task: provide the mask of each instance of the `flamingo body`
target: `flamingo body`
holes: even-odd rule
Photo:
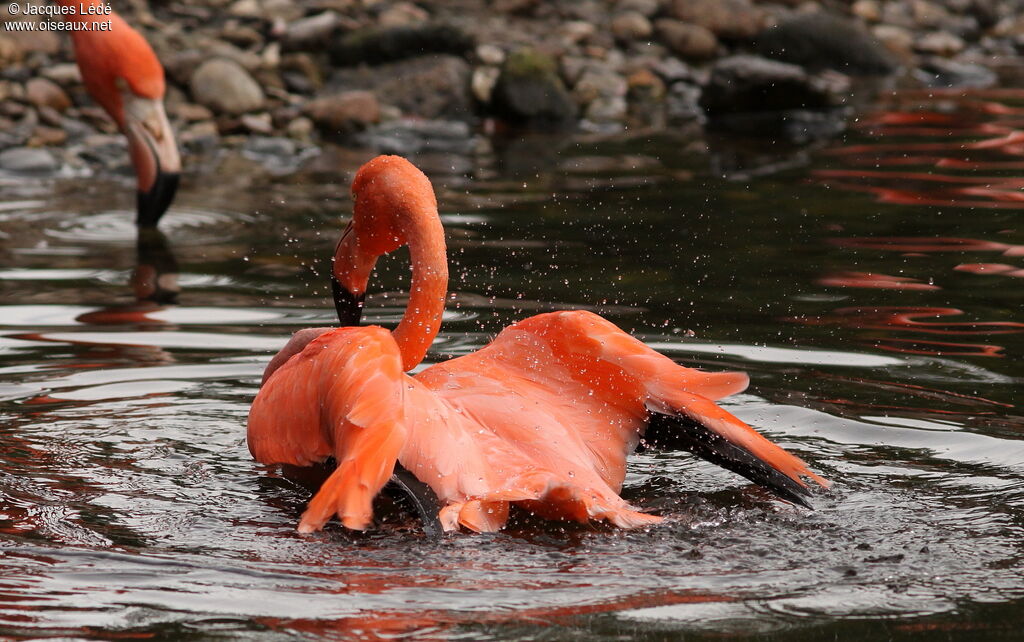
[[[372,499],[389,478],[397,462],[434,490],[442,505],[439,517],[444,530],[494,531],[504,526],[512,503],[545,517],[576,521],[603,520],[625,529],[658,522],[660,517],[639,512],[620,497],[627,457],[650,432],[667,421],[675,443],[762,483],[789,500],[802,503],[806,489],[801,474],[826,485],[802,463],[713,402],[744,389],[749,381],[743,373],[708,373],[680,366],[597,315],[583,310],[541,314],[511,325],[480,351],[431,366],[413,376],[404,373],[423,356],[408,358],[422,341],[408,339],[418,326],[433,339],[437,270],[417,277],[418,233],[397,231],[393,238],[400,242],[409,234],[414,267],[414,292],[403,324],[394,333],[376,326],[300,330],[270,364],[249,416],[249,448],[260,462],[310,465],[333,455],[339,465],[311,501],[298,526],[303,533],[320,529],[335,513],[348,528],[365,529],[372,519]],[[362,292],[366,281],[346,271],[356,269],[368,278],[365,260],[349,260],[362,223],[358,193],[355,219],[339,244],[334,277]],[[393,184],[397,173],[388,173],[388,163],[378,163],[371,171],[385,172],[377,186]],[[410,163],[397,159],[389,161],[408,177]],[[432,222],[437,209],[420,208],[420,215]],[[403,216],[398,202],[388,212]],[[362,169],[355,185],[368,181]]]

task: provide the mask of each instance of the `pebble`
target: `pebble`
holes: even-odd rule
[[[191,78],[190,85],[193,98],[198,102],[220,113],[235,115],[260,109],[265,101],[263,90],[247,71],[235,61],[219,58],[206,61],[196,69]]]
[[[649,19],[641,13],[634,11],[627,11],[618,14],[612,18],[610,26],[613,35],[619,40],[627,42],[647,39],[653,34],[653,27]]]
[[[316,98],[305,105],[304,112],[320,129],[328,133],[346,133],[364,128],[369,125],[380,121],[380,104],[374,92],[359,90],[354,90]]]
[[[659,37],[671,51],[683,58],[693,60],[706,60],[712,58],[716,55],[719,46],[718,39],[709,29],[699,25],[666,18],[657,20],[655,26]]]
[[[0,169],[22,173],[47,173],[55,171],[59,167],[59,163],[53,154],[44,149],[24,147],[15,147],[0,152]]]
[[[26,97],[29,102],[37,107],[47,106],[62,113],[71,106],[71,100],[59,85],[50,80],[40,77],[29,79],[26,85]]]
[[[948,57],[963,51],[966,45],[963,39],[955,35],[945,31],[938,31],[925,34],[914,43],[914,49],[918,52]]]

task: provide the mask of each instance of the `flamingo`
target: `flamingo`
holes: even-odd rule
[[[825,487],[829,484],[800,461],[715,404],[715,400],[746,388],[746,374],[705,372],[680,366],[596,314],[586,311],[559,311],[537,315],[511,325],[480,351],[428,367],[412,376],[405,373],[421,363],[441,324],[448,278],[445,239],[432,186],[424,174],[404,158],[380,155],[359,169],[353,181],[354,216],[337,244],[332,271],[334,299],[342,327],[300,329],[267,366],[248,418],[247,439],[252,456],[263,464],[309,466],[333,457],[338,464],[309,503],[297,527],[301,533],[319,530],[336,514],[347,529],[366,529],[372,521],[372,501],[398,464],[432,489],[440,503],[438,518],[444,530],[497,531],[505,525],[511,503],[546,518],[579,521],[602,520],[622,528],[634,528],[658,522],[663,518],[638,511],[619,496],[626,470],[627,455],[640,445],[685,449],[748,478],[786,500],[808,507],[809,488],[802,475]],[[393,332],[378,326],[358,326],[368,281],[378,257],[407,244],[409,248],[412,278],[407,311]]]
[[[152,48],[140,34],[115,13],[87,14],[91,7],[106,10],[103,0],[59,0],[60,4],[73,8],[75,13],[61,17],[70,21],[87,22],[110,19],[110,30],[84,29],[71,31],[76,60],[86,89],[116,123],[128,140],[130,157],[136,173],[138,190],[136,223],[139,228],[153,228],[169,207],[177,188],[181,166],[179,154],[163,104],[165,89],[164,71]]]

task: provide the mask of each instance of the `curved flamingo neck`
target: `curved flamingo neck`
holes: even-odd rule
[[[445,242],[443,228],[435,209],[416,217],[416,222],[407,233],[407,243],[409,247],[412,276],[408,304],[401,321],[392,333],[402,356],[403,370],[409,371],[421,362],[439,330],[442,320],[447,289],[448,273]]]

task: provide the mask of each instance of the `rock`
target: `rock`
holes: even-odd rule
[[[700,103],[709,116],[739,113],[801,109],[823,109],[836,106],[842,102],[841,93],[845,87],[833,85],[834,77],[812,76],[796,65],[747,55],[737,55],[717,61],[712,68],[710,79],[701,97]]]
[[[340,66],[351,66],[367,63],[373,64],[396,61],[431,53],[448,54],[462,56],[473,50],[475,44],[472,37],[456,27],[443,24],[427,24],[423,25],[396,27],[383,29],[364,29],[351,32],[329,47],[330,58],[333,64]]]
[[[324,133],[339,134],[347,134],[361,129],[380,120],[380,105],[375,94],[369,91],[355,90],[316,98],[305,105],[304,112]]]
[[[59,63],[42,69],[42,76],[64,87],[81,84],[82,80],[80,71],[76,63]]]
[[[583,72],[573,87],[572,93],[578,104],[587,104],[599,98],[622,97],[626,94],[628,87],[626,79],[612,68],[601,64],[591,64]]]
[[[64,144],[67,140],[67,135],[64,130],[52,127],[38,126],[33,132],[27,144],[31,147],[50,146],[56,146]]]
[[[856,0],[851,6],[851,14],[869,22],[876,22],[880,21],[882,16],[881,7],[878,0]]]
[[[995,85],[998,80],[997,75],[991,70],[981,65],[959,62],[939,57],[931,57],[922,62],[919,69],[915,70],[914,76],[926,86],[950,88],[958,87],[969,88],[986,88]]]
[[[38,77],[30,79],[26,85],[26,97],[29,102],[37,107],[47,106],[60,112],[63,112],[71,106],[71,100],[63,90],[57,84],[50,80]]]
[[[188,148],[199,149],[205,149],[210,148],[216,145],[219,138],[219,132],[216,124],[212,121],[203,121],[191,125],[179,133],[178,140],[181,145]]]
[[[917,26],[927,28],[936,28],[941,26],[947,22],[950,18],[950,14],[944,7],[925,0],[911,0],[910,5],[911,14]]]
[[[699,87],[683,82],[678,82],[670,85],[666,98],[666,115],[670,122],[688,121],[701,118],[705,115],[700,103],[702,92]]]
[[[706,60],[714,57],[718,50],[719,44],[715,34],[701,25],[689,24],[668,18],[656,20],[655,25],[659,38],[674,53],[683,58],[693,60]]]
[[[315,15],[299,19],[289,24],[283,37],[284,48],[289,51],[300,51],[321,50],[341,24],[341,18],[339,14],[333,11],[326,11]]]
[[[635,120],[648,124],[663,125],[664,101],[667,88],[661,78],[649,69],[640,69],[630,74],[627,79],[627,94],[628,114]]]
[[[624,97],[618,96],[611,97],[599,97],[587,105],[584,111],[584,118],[593,123],[620,123],[625,117],[628,109],[628,105]]]
[[[0,152],[0,169],[13,172],[24,173],[49,173],[58,169],[59,165],[58,161],[49,151],[37,148],[17,147]]]
[[[183,86],[188,86],[195,71],[207,58],[195,48],[181,51],[174,51],[161,58],[167,76],[177,84]]]
[[[257,114],[246,114],[241,117],[241,124],[252,133],[270,135],[273,131],[273,125],[270,113],[264,112]]]
[[[190,80],[190,87],[193,99],[219,113],[235,115],[257,110],[263,106],[265,99],[261,88],[247,71],[234,61],[220,58],[216,58],[205,62],[196,69]]]
[[[492,110],[498,116],[512,123],[544,127],[563,127],[571,124],[576,114],[575,104],[558,76],[555,63],[549,56],[533,49],[525,48],[512,53],[503,66],[492,99]]]
[[[929,32],[917,40],[914,45],[915,50],[922,53],[931,54],[948,57],[952,56],[962,51],[966,45],[962,38],[945,31]]]
[[[289,137],[299,140],[308,140],[313,132],[314,124],[312,120],[306,117],[299,117],[289,122],[286,128],[286,132]]]
[[[566,44],[575,45],[588,40],[594,36],[597,30],[593,22],[578,20],[573,20],[561,24],[557,30]]]
[[[895,71],[898,66],[882,45],[851,20],[833,14],[820,12],[795,16],[761,32],[756,39],[756,50],[765,56],[814,69],[830,68],[852,75],[885,75]]]
[[[634,11],[627,11],[618,14],[613,17],[610,26],[612,33],[618,40],[628,42],[635,40],[646,40],[653,34],[653,27],[649,19],[641,13]]]
[[[619,0],[615,4],[614,9],[616,13],[629,12],[637,12],[645,17],[650,18],[657,14],[661,9],[661,4],[659,0]]]
[[[236,0],[228,9],[228,14],[234,16],[252,18],[256,18],[261,17],[261,8],[258,0]]]
[[[486,65],[499,66],[505,61],[505,54],[504,50],[497,46],[492,44],[481,44],[476,47],[475,51],[477,59],[482,63]]]
[[[25,91],[24,86],[19,83],[7,80],[0,80],[0,105],[5,105],[14,104],[14,101],[20,101],[24,99],[25,95]]]
[[[249,47],[263,43],[263,37],[260,32],[253,28],[245,25],[238,24],[238,21],[229,21],[220,31],[220,38],[240,47]]]
[[[303,9],[301,5],[293,0],[262,0],[262,5],[260,13],[260,17],[272,21],[282,21],[286,23],[297,19],[303,15]]]
[[[486,105],[490,103],[494,88],[500,75],[500,68],[491,66],[482,66],[473,70],[471,81],[471,89],[474,96],[479,102]]]
[[[323,84],[320,67],[309,53],[294,53],[284,56],[281,62],[281,73],[286,86],[292,91],[300,93],[313,93],[321,88]]]
[[[380,26],[386,28],[407,26],[425,22],[430,18],[429,13],[423,9],[409,2],[399,2],[386,8],[379,14],[378,19]]]
[[[877,40],[887,49],[889,53],[897,59],[905,63],[909,63],[914,57],[913,51],[914,37],[910,31],[902,27],[882,24],[876,26],[872,29],[872,33]]]
[[[671,16],[681,21],[706,28],[720,38],[731,40],[748,40],[760,32],[765,25],[765,15],[763,11],[753,6],[749,0],[672,0],[669,12]]]
[[[0,69],[6,68],[22,62],[24,53],[20,45],[15,39],[0,33]]]
[[[463,59],[448,55],[429,55],[370,68],[366,67],[338,70],[332,77],[328,86],[337,90],[348,89],[363,89],[372,90],[379,96],[386,96],[389,104],[398,107],[405,113],[430,119],[443,117],[451,119],[471,117],[473,108],[473,100],[470,87],[471,73],[469,66]]]

